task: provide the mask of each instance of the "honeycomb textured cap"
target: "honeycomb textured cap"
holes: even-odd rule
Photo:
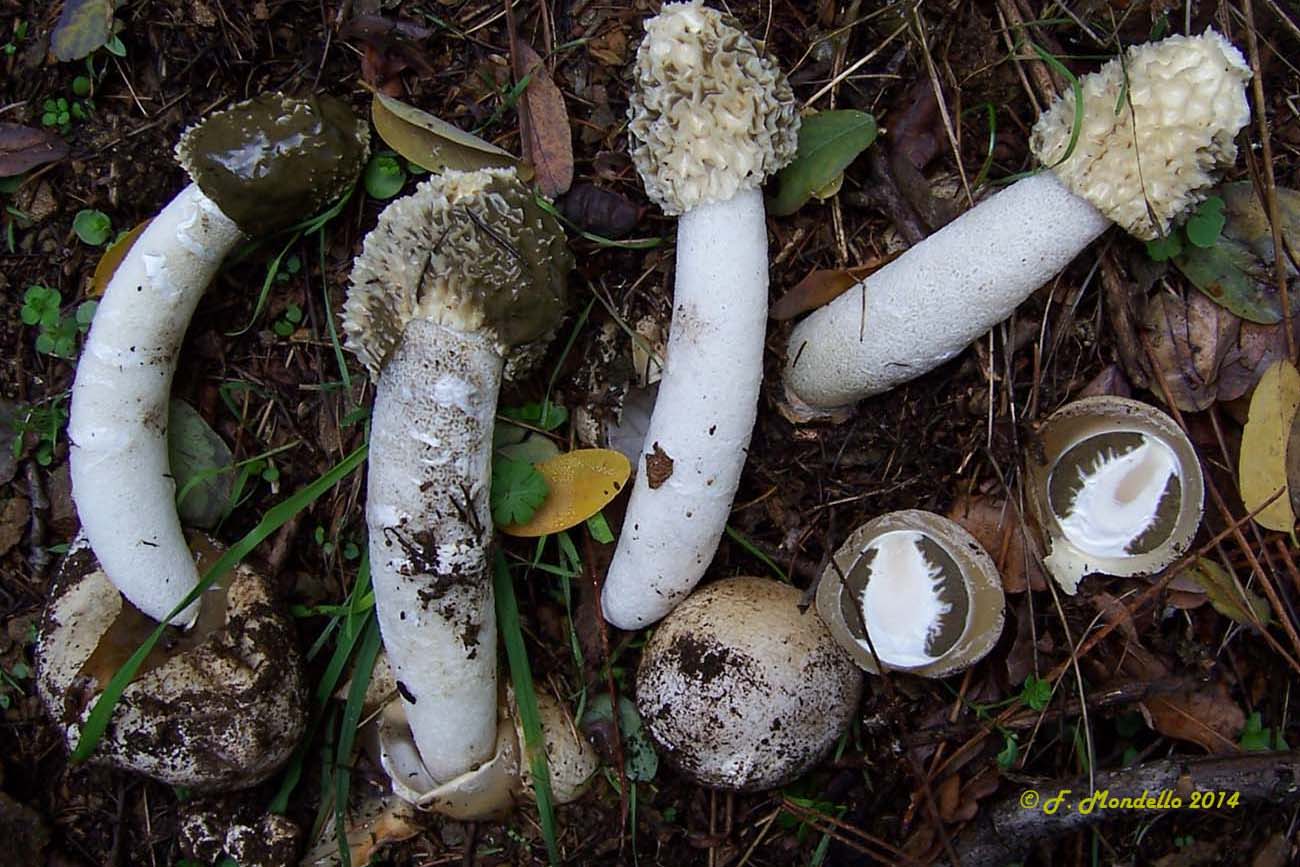
[[[448,170],[422,183],[413,194],[394,201],[383,211],[375,228],[365,238],[362,254],[355,260],[342,317],[348,346],[376,377],[413,319],[423,319],[462,331],[486,330],[507,362],[506,376],[519,375],[541,356],[564,314],[567,274],[573,263],[560,225],[537,206],[530,191],[519,181],[512,167],[463,172]]]
[[[1205,198],[1205,189],[1214,184],[1216,171],[1236,161],[1235,135],[1251,118],[1244,87],[1252,74],[1239,50],[1213,29],[1200,36],[1172,36],[1161,41],[1128,48],[1124,59],[1114,58],[1095,73],[1081,79],[1083,117],[1080,135],[1070,158],[1060,161],[1068,149],[1075,117],[1075,96],[1069,91],[1038,119],[1029,144],[1036,157],[1055,172],[1072,192],[1084,198],[1136,237],[1148,240],[1163,236],[1181,215]]]
[[[668,215],[678,215],[701,204],[726,201],[740,191],[754,188],[794,158],[800,121],[791,87],[773,59],[763,53],[763,46],[732,25],[717,11],[696,2],[665,4],[660,14],[646,21],[646,34],[637,52],[634,87],[629,108],[632,157],[649,196]]]

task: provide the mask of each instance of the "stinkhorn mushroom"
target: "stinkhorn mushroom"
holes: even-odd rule
[[[377,382],[371,427],[367,503],[370,557],[380,627],[419,754],[432,780],[446,783],[493,757],[497,742],[497,642],[489,551],[493,531],[489,503],[493,424],[501,378],[522,372],[540,357],[564,314],[566,274],[573,264],[560,225],[542,211],[511,168],[436,175],[384,209],[353,268],[343,319],[348,342]]]
[[[766,177],[794,158],[799,120],[791,89],[773,59],[718,12],[693,2],[664,5],[660,14],[647,21],[636,61],[636,86],[630,104],[631,155],[649,195],[667,215],[679,215],[672,321],[666,362],[624,523],[602,594],[604,617],[619,628],[636,629],[659,619],[692,590],[710,564],[730,513],[757,413],[768,294],[767,235],[761,185]]]
[[[1059,272],[1114,221],[1140,239],[1160,238],[1191,207],[1203,199],[1218,170],[1236,161],[1235,136],[1250,118],[1244,89],[1251,72],[1237,48],[1212,29],[1198,37],[1178,36],[1132,48],[1081,81],[1082,105],[1068,92],[1036,122],[1029,146],[1047,169],[992,195],[800,323],[790,335],[785,372],[786,393],[795,409],[813,416],[890,389],[945,362],[1010,314],[1031,293]],[[1076,122],[1080,131],[1070,150]]]
[[[243,238],[263,236],[312,215],[355,183],[368,151],[368,130],[345,104],[324,95],[303,99],[268,93],[214,114],[184,133],[175,153],[193,180],[149,224],[120,263],[101,300],[79,361],[73,387],[68,430],[73,498],[85,536],[110,580],[134,606],[160,622],[200,583],[177,513],[167,446],[168,396],[185,332],[200,297],[226,257]],[[174,625],[189,625],[198,615],[197,601],[175,616]]]
[[[636,681],[636,703],[644,723],[664,756],[679,771],[695,781],[716,788],[753,791],[782,785],[800,776],[828,753],[854,716],[863,689],[863,676],[814,610],[802,609],[799,589],[765,578],[739,577],[713,582],[692,595],[663,620],[644,647]]]

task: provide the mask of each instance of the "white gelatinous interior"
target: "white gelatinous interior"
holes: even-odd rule
[[[862,592],[860,602],[862,616],[876,654],[881,662],[900,667],[913,667],[927,664],[937,659],[927,652],[927,645],[939,632],[943,618],[952,608],[951,604],[943,601],[940,594],[944,579],[943,569],[925,556],[919,544],[923,536],[917,531],[896,531],[885,533],[873,540],[866,550],[875,552],[870,576]]]
[[[1121,557],[1130,554],[1129,547],[1156,522],[1160,503],[1171,479],[1178,471],[1178,461],[1172,450],[1160,440],[1144,435],[1140,446],[1121,454],[1110,448],[1097,454],[1089,468],[1079,467],[1078,472],[1080,485],[1066,514],[1057,516],[1060,526],[1067,540],[1080,550],[1095,556]]]

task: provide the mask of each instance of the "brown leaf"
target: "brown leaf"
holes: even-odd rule
[[[409,68],[415,68],[424,73],[434,73],[433,69],[418,42],[429,37],[433,31],[410,22],[395,20],[378,15],[364,14],[352,18],[342,30],[342,35],[362,41],[364,45],[362,60],[362,78],[389,96],[400,96],[402,92],[400,73]]]
[[[149,218],[136,225],[130,232],[113,242],[102,255],[93,273],[90,287],[86,293],[88,298],[98,298],[102,296],[116,271],[127,253],[141,234],[153,219]]]
[[[1199,411],[1207,408],[1217,399],[1217,381],[1220,364],[1238,335],[1241,320],[1194,289],[1181,297],[1161,292],[1148,301],[1145,318],[1151,337],[1152,353],[1161,370],[1175,404],[1183,411]]]
[[[28,500],[21,496],[14,496],[4,502],[0,509],[0,555],[5,554],[22,540],[26,532],[30,515],[30,505]]]
[[[1266,325],[1242,321],[1237,338],[1229,349],[1220,365],[1217,396],[1220,401],[1230,401],[1242,397],[1253,389],[1268,368],[1275,362],[1288,356],[1284,324]],[[1292,325],[1300,325],[1300,319]]]
[[[948,517],[964,527],[985,549],[998,566],[1002,577],[1004,590],[1008,593],[1022,593],[1027,589],[1046,590],[1041,563],[1041,553],[1036,551],[1037,543],[1035,537],[1029,536],[1031,548],[1026,550],[1026,534],[1015,518],[1015,513],[1005,501],[976,495],[959,499],[949,511]]]
[[[1109,395],[1110,396],[1131,397],[1132,389],[1121,367],[1117,364],[1110,364],[1092,379],[1078,394],[1078,398]]]
[[[580,182],[571,189],[562,201],[561,210],[565,217],[584,230],[607,238],[616,239],[626,235],[639,223],[646,209],[637,205],[621,194],[600,188],[588,182]]]
[[[1237,751],[1237,739],[1246,722],[1245,714],[1229,695],[1227,687],[1221,681],[1206,685],[1188,684],[1184,689],[1149,698],[1139,706],[1151,727],[1166,737],[1198,744],[1212,754]]]
[[[70,148],[63,139],[51,132],[16,124],[0,122],[0,177],[14,176],[41,165],[59,160],[66,156]]]
[[[785,292],[770,308],[769,315],[774,320],[785,321],[825,305],[854,286],[882,264],[878,259],[853,268],[843,269],[814,269],[793,287]]]
[[[622,67],[627,58],[628,43],[626,32],[620,27],[616,26],[592,38],[587,42],[586,46],[588,53],[602,64],[613,67]]]
[[[562,93],[550,76],[541,58],[531,46],[520,38],[513,40],[513,58],[517,80],[528,75],[528,84],[518,105],[523,155],[533,165],[538,186],[544,195],[553,198],[567,191],[573,182],[574,170],[571,129]]]

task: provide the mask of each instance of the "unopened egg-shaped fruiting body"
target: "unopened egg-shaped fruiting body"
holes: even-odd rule
[[[780,785],[802,775],[828,752],[847,725],[860,699],[863,675],[838,645],[814,610],[800,608],[801,594],[796,588],[767,579],[742,577],[717,581],[692,594],[662,621],[643,651],[637,678],[637,705],[646,726],[665,757],[678,771],[705,785],[723,789],[758,790]]]

